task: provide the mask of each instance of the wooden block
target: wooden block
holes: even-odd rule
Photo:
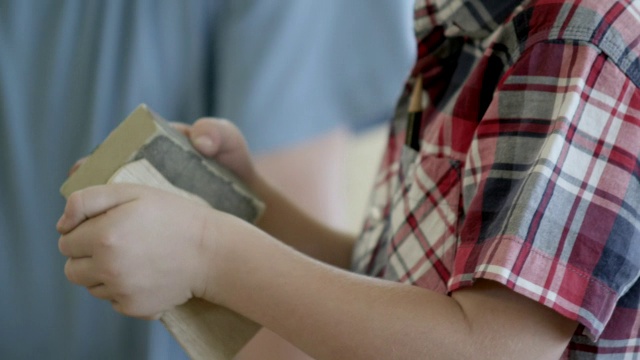
[[[232,214],[251,222],[255,222],[265,207],[234,175],[215,162],[200,155],[192,146],[185,136],[173,128],[163,119],[154,113],[145,105],[140,105],[122,122],[61,187],[61,193],[67,198],[73,191],[93,185],[105,184],[118,169],[127,163],[143,158],[147,159],[170,183],[179,188],[198,195],[216,209]]]
[[[251,222],[255,222],[264,208],[263,204],[229,172],[218,164],[201,156],[190,144],[188,139],[142,104],[122,122],[61,187],[61,192],[66,198],[74,191],[93,185],[121,182],[143,184],[174,192],[186,197],[202,202]],[[160,320],[192,359],[231,359],[258,331],[259,325],[227,309],[199,299],[194,299],[164,314]]]

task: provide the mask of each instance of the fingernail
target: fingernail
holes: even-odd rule
[[[199,136],[193,142],[197,149],[202,152],[207,153],[211,153],[214,149],[213,150],[213,145],[214,145],[211,139],[205,136]]]

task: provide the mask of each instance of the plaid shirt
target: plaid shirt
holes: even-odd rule
[[[492,279],[581,323],[562,358],[632,358],[640,356],[640,57],[640,0],[534,0],[528,1],[418,0],[415,9],[415,28],[418,41],[418,59],[398,107],[371,200],[372,206],[354,251],[353,268],[357,272],[449,293],[472,284],[475,278]],[[418,76],[422,78],[422,116],[414,130],[421,134],[418,150],[405,145],[408,99]]]

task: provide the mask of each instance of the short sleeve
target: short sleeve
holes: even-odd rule
[[[452,276],[448,286],[451,291],[470,285],[478,278],[494,280],[555,310],[566,317],[577,320],[584,326],[586,335],[596,340],[604,330],[619,300],[638,282],[640,273],[640,172],[638,155],[640,151],[640,90],[619,67],[595,47],[584,43],[541,42],[527,49],[501,79],[490,106],[479,124],[465,163],[463,198],[464,218]]]

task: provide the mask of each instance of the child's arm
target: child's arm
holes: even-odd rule
[[[256,186],[259,196],[267,205],[267,209],[257,224],[260,228],[279,240],[312,257],[326,263],[346,269],[350,267],[352,249],[355,240],[351,235],[339,232],[328,227],[316,220],[300,209],[268,184],[262,180]]]
[[[191,138],[195,147],[205,155],[214,158],[219,162],[230,169],[257,194],[266,205],[266,210],[257,225],[272,236],[306,254],[327,263],[344,268],[348,268],[351,260],[351,253],[354,240],[353,236],[336,231],[315,220],[272,187],[257,173],[251,160],[245,141],[237,128],[231,123],[225,120],[201,119],[191,127],[175,125]]]
[[[89,289],[94,296],[111,301],[116,310],[127,315],[153,318],[194,296],[223,305],[271,329],[318,359],[507,359],[556,359],[560,357],[576,327],[575,322],[538,303],[490,281],[480,281],[472,287],[447,296],[417,287],[352,274],[312,259],[279,242],[255,227],[239,219],[174,195],[146,187],[120,184],[87,188],[72,195],[59,226],[61,252],[70,258],[65,269],[70,280]]]

